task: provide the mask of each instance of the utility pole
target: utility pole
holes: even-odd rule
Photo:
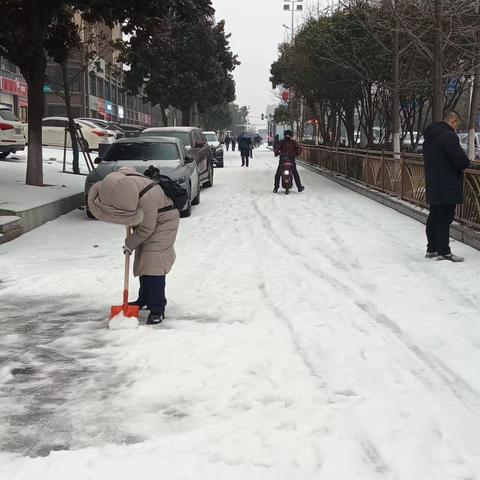
[[[282,0],[284,4],[284,8],[283,8],[285,12],[291,12],[291,43],[293,44],[295,32],[295,14],[303,12],[303,0]]]
[[[295,33],[295,17],[296,13],[303,13],[303,0],[282,0],[284,5],[283,8],[285,12],[291,12],[291,45],[295,44],[294,43]],[[302,116],[303,118],[303,98],[300,98]],[[295,129],[293,119],[292,121],[292,133]],[[303,132],[301,132],[300,136],[303,137]],[[283,26],[288,29],[286,25]],[[303,123],[302,121],[299,123]]]

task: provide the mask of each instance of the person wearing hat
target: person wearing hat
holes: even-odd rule
[[[88,203],[90,211],[97,219],[107,222],[132,227],[133,231],[125,238],[124,254],[135,253],[134,276],[139,277],[140,285],[138,299],[133,304],[150,311],[146,324],[160,324],[164,319],[167,302],[165,294],[165,276],[171,271],[176,258],[174,246],[179,226],[179,211],[174,208],[172,200],[166,196],[162,188],[151,179],[138,173],[133,167],[126,166],[106,176],[104,180],[93,185],[89,192]]]

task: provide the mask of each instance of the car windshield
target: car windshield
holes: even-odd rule
[[[182,141],[185,146],[189,147],[191,146],[190,137],[190,133],[188,132],[168,131],[159,130],[159,131],[142,132],[142,136],[152,136],[171,137],[176,138]]]
[[[216,134],[208,133],[206,133],[204,134],[208,142],[218,142],[218,138],[217,138]]]
[[[0,109],[0,118],[4,119],[2,120],[13,121],[18,121],[16,117],[11,110],[7,109]]]
[[[105,154],[102,160],[107,162],[110,161],[125,161],[140,160],[145,161],[156,160],[160,161],[175,160],[180,160],[180,155],[179,150],[176,144],[171,143],[149,142],[144,142],[140,143],[136,142],[130,143],[116,143],[111,146]]]

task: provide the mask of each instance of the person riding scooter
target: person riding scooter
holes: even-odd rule
[[[302,153],[302,147],[293,138],[292,130],[286,130],[284,133],[284,139],[276,144],[274,151],[276,157],[280,156],[279,163],[275,177],[274,189],[273,192],[277,193],[279,188],[282,171],[283,158],[289,158],[292,164],[292,171],[296,186],[299,192],[301,192],[306,189],[301,183],[300,177],[296,166],[295,157]]]

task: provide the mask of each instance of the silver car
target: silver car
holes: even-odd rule
[[[99,165],[87,176],[85,186],[85,195],[87,200],[90,187],[97,182],[102,180],[110,173],[118,170],[123,166],[132,166],[142,175],[150,165],[159,169],[160,173],[176,181],[189,192],[189,201],[181,214],[182,218],[190,216],[192,205],[200,204],[200,185],[198,168],[194,158],[187,151],[181,140],[175,138],[159,137],[137,137],[135,138],[123,138],[112,144],[102,156],[97,158],[94,162]],[[89,217],[94,218],[88,208],[88,204],[86,200],[86,212]]]

